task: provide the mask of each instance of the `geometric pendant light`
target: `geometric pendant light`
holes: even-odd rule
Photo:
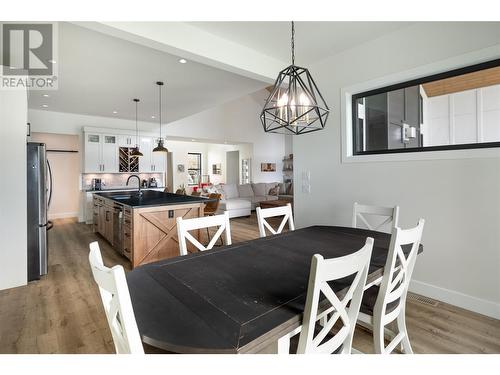
[[[165,84],[159,80],[156,84],[159,88],[159,116],[160,132],[160,136],[158,139],[158,143],[156,147],[151,151],[156,152],[168,152],[168,149],[164,147],[164,141],[161,135],[161,117],[162,103],[161,98],[162,86]]]
[[[133,99],[133,100],[135,103],[135,110],[136,134],[136,142],[135,147],[130,154],[132,156],[143,156],[139,149],[139,145],[138,128],[138,104],[140,100],[138,99]]]
[[[261,113],[260,118],[265,132],[298,135],[320,130],[324,128],[329,114],[329,108],[319,90],[311,75],[307,69],[295,65],[295,50],[294,42],[295,32],[294,23],[292,20],[291,53],[291,65],[279,72],[278,76]]]

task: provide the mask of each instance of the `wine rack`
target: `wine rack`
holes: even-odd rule
[[[131,153],[135,148],[123,147],[119,147],[119,172],[139,172],[139,156],[132,156]]]

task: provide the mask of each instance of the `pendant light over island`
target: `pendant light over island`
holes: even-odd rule
[[[136,98],[132,100],[135,102],[135,112],[136,132],[136,143],[135,147],[130,154],[132,156],[143,156],[143,155],[140,151],[139,147],[139,143],[138,124],[138,104],[140,101],[140,100]]]
[[[162,87],[164,83],[160,81],[156,82],[157,86],[158,84],[159,92],[159,117],[160,133],[160,137],[159,137],[157,142],[158,142],[157,146],[151,151],[156,152],[168,152],[168,149],[164,147],[164,140],[161,135],[162,117],[161,112],[162,114],[162,109],[161,107],[162,103],[161,99],[162,95]]]

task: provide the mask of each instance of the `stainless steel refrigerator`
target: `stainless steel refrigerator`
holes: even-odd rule
[[[46,146],[42,143],[29,142],[27,145],[27,227],[28,231],[27,235],[28,247],[28,281],[36,280],[48,273],[48,250],[47,231],[51,228],[51,224],[48,220],[48,206],[49,208],[52,192],[52,177],[50,167],[46,155]]]

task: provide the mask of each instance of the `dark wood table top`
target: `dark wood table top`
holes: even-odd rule
[[[367,283],[382,276],[390,240],[390,234],[352,228],[328,226],[313,226],[294,231],[157,262],[138,267],[126,275],[137,322],[143,342],[158,348],[179,353],[232,353],[257,352],[301,324],[312,255],[317,253],[329,258],[344,256],[359,250],[364,244],[367,236],[375,239]],[[351,277],[330,284],[334,291],[340,294],[350,285]]]
[[[292,202],[287,200],[283,200],[277,199],[279,200],[275,200],[263,201],[259,203],[259,206],[263,208],[266,207],[274,207],[285,206],[290,203]]]

